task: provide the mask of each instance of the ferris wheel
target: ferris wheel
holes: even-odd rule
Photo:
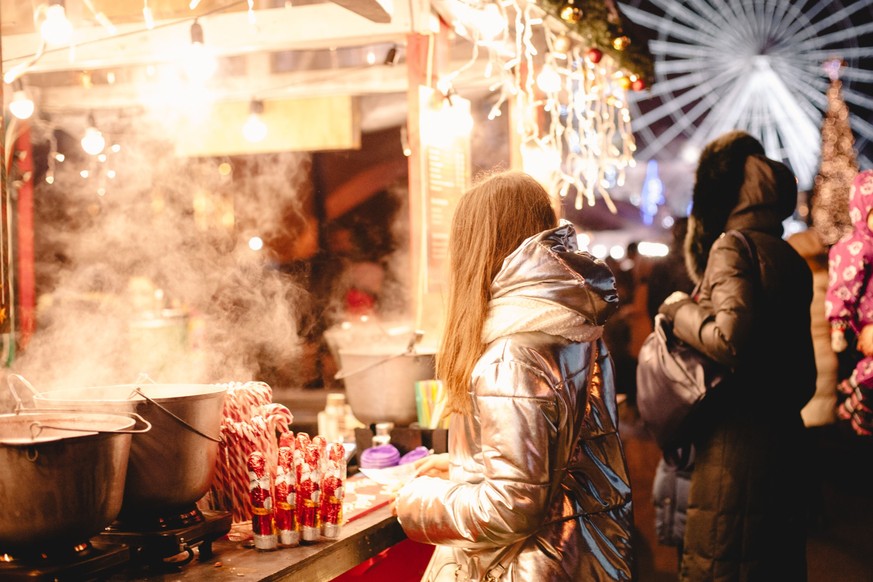
[[[848,107],[860,167],[873,167],[873,17],[873,0],[628,0],[620,9],[635,23],[653,32],[649,47],[655,61],[655,80],[650,90],[629,93],[633,129],[637,142],[636,160],[644,161],[678,153],[669,144],[685,143],[681,154],[693,161],[706,142],[730,129],[744,129],[761,140],[769,157],[782,160],[795,170],[801,190],[810,188],[818,168],[821,146],[821,122],[828,105],[826,94],[831,81],[823,65],[836,57],[844,62],[839,72],[843,98]]]

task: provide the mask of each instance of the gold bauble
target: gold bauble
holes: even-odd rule
[[[630,37],[625,36],[619,36],[613,40],[612,44],[614,49],[618,51],[624,51],[631,43]]]
[[[553,46],[554,51],[561,54],[565,54],[569,51],[571,46],[571,42],[569,38],[565,35],[561,35],[554,39]]]
[[[561,8],[560,13],[560,17],[567,22],[572,23],[577,23],[582,17],[583,13],[581,8],[568,4]]]

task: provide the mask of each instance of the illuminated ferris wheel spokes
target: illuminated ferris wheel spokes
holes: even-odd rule
[[[816,172],[820,153],[820,125],[828,104],[826,94],[830,83],[821,65],[836,56],[845,62],[840,74],[843,98],[848,105],[861,166],[872,165],[862,150],[873,141],[873,99],[869,96],[873,73],[873,0],[860,0],[852,2],[728,0],[651,0],[647,10],[643,8],[644,0],[634,0],[633,5],[621,7],[632,21],[658,33],[648,45],[655,59],[655,82],[649,91],[631,95],[633,129],[638,138],[637,160],[643,161],[656,157],[670,143],[683,136],[692,153],[722,132],[741,128],[760,138],[770,156],[787,161],[798,176],[803,188],[809,187]]]

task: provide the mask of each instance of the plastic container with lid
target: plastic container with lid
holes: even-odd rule
[[[405,454],[400,458],[398,464],[404,464],[413,463],[429,455],[430,451],[427,447],[423,446],[418,446]]]
[[[392,467],[398,465],[401,456],[397,448],[394,445],[388,444],[368,448],[362,451],[360,459],[360,467],[367,469],[378,469]]]

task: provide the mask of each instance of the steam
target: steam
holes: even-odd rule
[[[289,366],[300,356],[301,342],[298,320],[311,301],[301,282],[271,266],[274,257],[248,249],[248,238],[256,235],[266,240],[282,238],[293,243],[306,228],[302,204],[310,158],[302,153],[232,159],[187,159],[173,156],[173,143],[160,133],[160,126],[140,119],[118,119],[103,132],[122,147],[101,163],[69,146],[64,163],[56,166],[53,186],[38,178],[35,194],[38,314],[36,333],[12,367],[39,389],[131,383],[143,372],[156,382],[189,383],[245,381],[261,376],[265,366]]]

